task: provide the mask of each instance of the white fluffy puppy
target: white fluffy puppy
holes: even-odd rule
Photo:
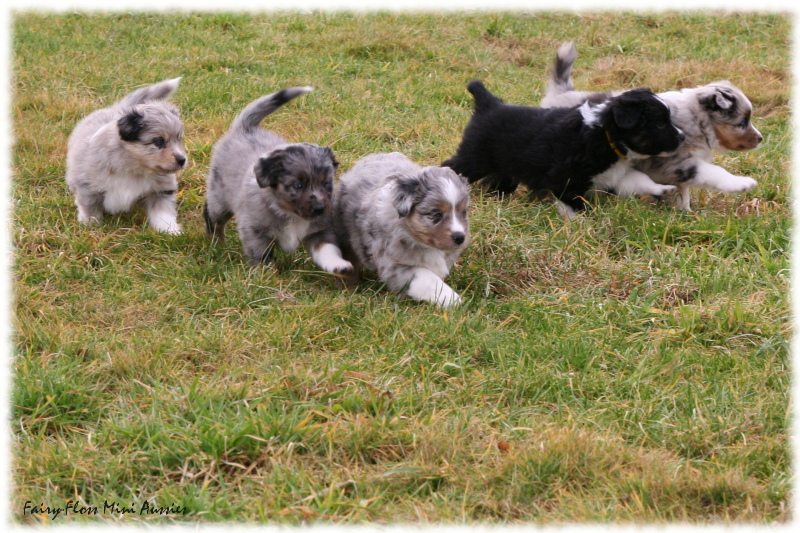
[[[177,88],[180,77],[138,89],[110,107],[93,112],[78,123],[69,138],[66,171],[66,181],[75,198],[80,222],[88,225],[100,221],[105,213],[113,214],[127,211],[140,201],[145,206],[151,226],[159,231],[175,234],[180,233],[176,202],[177,180],[176,174],[187,163],[183,143],[183,128],[177,108],[165,101]]]
[[[341,179],[334,196],[334,213],[338,240],[345,254],[358,267],[377,272],[379,279],[395,292],[404,292],[413,299],[432,302],[444,307],[460,303],[460,296],[443,281],[452,266],[469,242],[468,218],[469,190],[466,180],[447,167],[420,167],[399,152],[385,154],[374,154],[362,158]]]

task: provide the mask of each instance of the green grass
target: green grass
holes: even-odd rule
[[[167,523],[224,521],[286,523],[770,523],[790,520],[789,369],[790,124],[789,19],[785,14],[657,13],[229,13],[15,13],[13,20],[13,346],[13,519],[24,524],[53,522],[45,516],[23,512],[25,501],[62,508],[71,500],[101,509],[97,516],[60,516],[55,522]],[[399,150],[422,164],[437,164],[453,153],[472,109],[465,82],[477,76],[508,102],[535,105],[542,96],[553,54],[566,38],[580,50],[574,76],[578,88],[614,89],[646,85],[659,92],[728,78],[750,96],[765,144],[753,153],[723,155],[716,161],[737,174],[754,176],[760,185],[746,195],[695,192],[691,214],[635,199],[598,198],[590,212],[566,224],[551,205],[518,195],[502,201],[472,192],[472,243],[447,279],[467,303],[447,312],[388,293],[373,277],[352,289],[313,266],[305,252],[278,255],[275,267],[248,270],[232,228],[225,245],[215,246],[204,238],[201,212],[211,147],[245,103],[282,87],[311,84],[316,89],[270,117],[265,125],[289,138],[333,146],[343,171],[365,153]],[[181,236],[163,236],[149,229],[142,211],[109,218],[96,228],[81,227],[63,179],[67,137],[79,118],[143,84],[182,75],[174,101],[182,110],[191,165],[180,175]],[[102,510],[105,500],[138,509],[144,504],[186,507],[187,514],[149,517]]]

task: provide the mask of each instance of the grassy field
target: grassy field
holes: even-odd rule
[[[13,284],[12,517],[20,523],[112,522],[125,524],[224,521],[286,523],[781,523],[791,520],[789,303],[790,187],[790,17],[784,14],[635,13],[296,13],[54,14],[19,12],[13,16],[12,201]],[[422,164],[436,164],[453,154],[472,109],[465,83],[476,76],[508,102],[534,105],[541,99],[556,47],[573,39],[579,51],[574,80],[580,89],[650,87],[659,92],[728,78],[750,96],[764,144],[754,152],[721,156],[717,161],[733,173],[755,177],[760,185],[748,194],[732,195],[695,191],[690,213],[636,199],[598,198],[590,211],[567,224],[550,203],[533,201],[521,193],[502,201],[472,191],[471,244],[447,280],[467,302],[447,312],[388,293],[373,277],[352,290],[314,266],[305,252],[278,255],[274,267],[249,270],[232,227],[226,244],[214,247],[204,238],[201,212],[210,151],[235,114],[252,99],[287,86],[312,84],[315,91],[286,105],[265,124],[288,138],[333,146],[343,171],[365,153],[399,150]],[[191,165],[180,175],[180,237],[154,233],[141,211],[109,218],[96,228],[80,227],[64,179],[67,136],[80,117],[141,85],[178,76],[184,77],[173,101],[181,108]],[[68,516],[31,513],[26,504],[65,508],[72,502]],[[74,504],[98,509],[96,514],[76,514]],[[145,503],[168,514],[141,513]]]

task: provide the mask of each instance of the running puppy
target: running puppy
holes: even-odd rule
[[[625,172],[629,164],[627,159],[641,158],[676,150],[683,138],[683,133],[672,125],[668,106],[647,89],[634,89],[598,104],[588,102],[578,108],[560,108],[546,109],[506,104],[490,93],[480,81],[474,79],[466,87],[475,98],[475,109],[455,156],[443,163],[468,179],[471,184],[484,178],[489,190],[510,195],[521,182],[532,190],[551,190],[559,201],[559,212],[570,218],[585,207],[584,197],[591,185],[594,176],[618,168]]]
[[[450,169],[438,167],[420,167],[398,152],[386,154],[374,154],[362,158],[341,179],[335,196],[334,210],[337,221],[337,234],[347,256],[352,257],[356,266],[377,272],[379,279],[395,292],[404,292],[413,299],[436,303],[443,308],[460,303],[461,299],[443,280],[469,241],[467,213],[469,201],[469,190],[465,180]]]
[[[616,182],[595,180],[596,187],[614,189],[619,195],[652,194],[654,183],[677,188],[677,205],[690,211],[690,187],[703,188],[729,193],[744,192],[756,186],[757,182],[750,177],[736,176],[711,163],[715,153],[753,150],[764,138],[751,122],[752,105],[743,92],[727,81],[719,81],[703,86],[658,94],[670,106],[673,124],[686,134],[686,141],[673,154],[635,161],[633,166],[640,172],[631,174]],[[541,103],[542,107],[568,107],[590,102],[602,102],[620,93],[598,93],[575,91],[571,78],[571,70],[578,53],[572,43],[563,43],[558,51],[548,91]]]
[[[207,236],[224,241],[226,223],[234,216],[245,256],[253,267],[269,261],[275,244],[287,252],[294,252],[302,241],[309,250],[313,261],[327,272],[342,274],[352,272],[352,264],[344,259],[335,241],[331,213],[331,200],[337,163],[331,148],[308,143],[291,144],[279,136],[260,127],[261,120],[289,101],[313,89],[310,87],[293,87],[262,97],[248,105],[234,120],[230,129],[217,143],[212,152],[204,213]]]
[[[66,181],[78,207],[78,220],[85,225],[98,223],[106,213],[126,212],[139,202],[144,204],[150,224],[155,230],[179,235],[176,200],[177,182],[176,174],[186,164],[186,155],[183,145],[183,128],[177,108],[165,101],[177,88],[180,77],[138,89],[110,107],[95,111],[77,123],[68,141]]]

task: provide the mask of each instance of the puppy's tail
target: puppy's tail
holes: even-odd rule
[[[162,100],[166,99],[175,92],[181,79],[180,77],[140,88],[129,94],[123,99],[123,103],[128,106],[132,106],[155,100]]]
[[[262,97],[247,105],[234,120],[231,129],[250,130],[257,128],[264,118],[274,112],[284,104],[301,95],[314,90],[309,86],[303,87],[295,87],[284,89]]]
[[[467,86],[467,90],[473,95],[475,102],[475,113],[483,113],[503,103],[502,100],[493,95],[484,85],[480,80],[471,80]]]
[[[571,78],[572,66],[577,58],[577,51],[572,42],[565,42],[558,48],[549,86],[548,95],[555,95],[564,93],[575,90]]]

